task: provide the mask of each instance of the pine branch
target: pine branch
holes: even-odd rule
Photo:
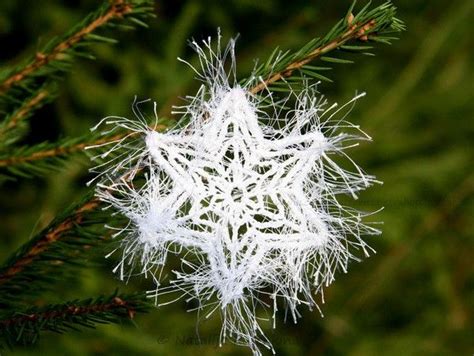
[[[0,94],[6,93],[12,87],[21,85],[27,89],[30,83],[24,81],[35,75],[53,75],[68,68],[67,64],[73,56],[82,54],[77,49],[80,42],[92,43],[93,42],[114,42],[112,39],[92,34],[99,28],[109,24],[115,20],[121,20],[133,14],[134,15],[143,17],[151,14],[150,9],[150,2],[141,2],[121,0],[113,0],[110,4],[104,5],[96,12],[88,16],[85,22],[78,25],[64,38],[53,42],[42,51],[37,53],[27,64],[11,71],[7,77],[0,84]],[[130,17],[131,22],[135,24],[146,25],[137,17]],[[37,73],[46,66],[50,70],[43,73]]]
[[[83,150],[92,140],[93,143],[102,142],[103,137],[96,138],[92,136],[64,140],[54,143],[43,143],[30,147],[9,147],[21,138],[28,128],[27,120],[35,110],[55,98],[48,84],[56,79],[60,73],[70,69],[70,65],[76,56],[93,57],[84,51],[87,46],[96,42],[115,42],[115,40],[94,34],[99,29],[116,26],[131,28],[135,25],[146,26],[142,19],[153,15],[152,0],[113,0],[102,5],[99,9],[87,16],[85,20],[74,27],[64,37],[52,41],[30,61],[5,74],[2,82],[0,77],[0,102],[4,110],[13,111],[7,115],[0,125],[0,166],[5,168],[7,174],[0,172],[0,181],[7,180],[15,176],[29,177],[41,174],[60,166],[60,164],[67,155]]]
[[[307,65],[319,58],[328,63],[347,63],[351,61],[341,59],[326,57],[324,55],[338,50],[368,54],[364,51],[372,47],[366,46],[349,46],[348,43],[352,41],[370,41],[388,43],[392,37],[387,37],[389,33],[402,31],[404,27],[400,20],[395,17],[396,8],[388,2],[370,11],[367,4],[355,17],[351,12],[355,4],[351,6],[346,17],[337,24],[324,38],[313,40],[293,54],[283,54],[276,49],[268,60],[256,70],[255,76],[267,79],[263,79],[249,90],[252,94],[256,94],[262,91],[267,87],[277,82],[295,75],[296,71],[300,70],[305,75],[319,79],[326,80],[330,79],[318,73],[331,67],[315,67]],[[100,138],[96,140],[69,145],[62,144],[43,147],[40,146],[17,152],[10,157],[0,156],[0,167],[7,167],[11,173],[19,174],[19,166],[24,165],[25,170],[20,171],[29,176],[34,166],[29,165],[30,162],[59,157],[65,157],[69,154],[81,151],[84,147],[98,145],[120,139],[122,136],[114,136],[107,138]],[[50,165],[39,170],[43,173]],[[248,78],[242,82],[248,82],[254,79]]]
[[[42,86],[23,102],[22,105],[5,118],[3,122],[0,125],[0,147],[5,147],[13,143],[22,137],[22,132],[25,131],[25,121],[32,115],[34,110],[36,110],[48,102],[52,100],[54,96],[52,95],[51,90],[45,88],[47,86]]]
[[[294,71],[300,69],[307,64],[327,53],[338,48],[339,48],[347,42],[354,39],[359,39],[363,37],[367,37],[367,34],[375,27],[376,21],[373,19],[365,23],[359,24],[351,25],[349,29],[339,37],[325,45],[316,48],[303,58],[292,62],[282,70],[272,75],[249,90],[253,94],[257,94],[275,82],[292,75]]]
[[[43,89],[44,90],[40,90],[28,100],[24,102],[22,106],[18,109],[6,120],[0,129],[0,135],[4,134],[7,131],[13,128],[22,120],[26,118],[30,113],[32,109],[38,106],[43,100],[47,98],[49,94],[47,90]]]
[[[331,69],[330,67],[316,67],[307,65],[318,58],[327,63],[353,63],[349,60],[324,56],[329,53],[338,50],[346,52],[353,52],[372,55],[365,51],[372,48],[371,46],[347,45],[350,41],[388,43],[395,38],[388,35],[402,31],[405,27],[401,21],[395,17],[396,7],[389,1],[369,11],[368,3],[355,17],[352,13],[355,3],[351,6],[345,18],[339,21],[328,33],[325,37],[313,39],[298,51],[292,54],[288,51],[284,53],[276,49],[264,64],[257,68],[253,78],[249,78],[243,81],[244,84],[253,81],[257,78],[261,81],[249,90],[252,94],[257,94],[273,84],[286,78],[293,77],[298,81],[302,78],[294,75],[296,70],[307,77],[323,80],[332,81],[319,72]],[[282,88],[288,87],[284,83]]]
[[[98,144],[115,141],[125,136],[125,134],[121,134],[107,137],[96,138],[88,136],[76,138],[65,139],[55,143],[50,143],[46,142],[32,146],[28,146],[22,147],[0,154],[0,167],[5,169],[11,174],[29,178],[35,175],[41,175],[51,170],[59,169],[66,156],[80,152],[83,152],[86,147],[92,144]]]
[[[15,275],[24,269],[26,265],[30,264],[34,259],[48,248],[50,244],[54,243],[61,237],[62,233],[71,229],[75,224],[79,225],[83,219],[82,213],[94,209],[99,205],[99,201],[95,199],[91,199],[74,211],[74,213],[63,220],[47,229],[44,235],[35,240],[33,244],[30,243],[30,248],[25,251],[19,256],[5,269],[0,274],[0,285],[3,284]]]
[[[73,207],[57,218],[47,227],[30,240],[15,253],[0,269],[0,306],[8,308],[34,298],[36,294],[48,288],[56,280],[69,272],[68,267],[85,264],[93,254],[92,247],[102,247],[107,240],[104,236],[103,221],[100,211],[95,211],[100,203],[90,193],[77,206]],[[87,255],[83,252],[87,250]]]
[[[0,341],[10,344],[35,342],[41,330],[61,332],[73,329],[78,325],[92,327],[97,323],[119,322],[125,318],[132,318],[136,311],[146,310],[146,304],[142,297],[102,297],[96,300],[76,301],[62,305],[53,305],[42,308],[28,308],[25,312],[18,313],[25,305],[35,301],[39,293],[52,287],[55,282],[64,278],[73,271],[74,266],[90,265],[90,258],[109,241],[104,235],[102,215],[94,210],[100,202],[88,195],[85,200],[56,219],[46,228],[29,241],[0,268]],[[52,98],[51,91],[46,89],[46,84],[68,70],[75,56],[92,57],[81,50],[87,45],[96,42],[114,42],[111,39],[93,34],[98,28],[109,27],[126,18],[132,24],[146,26],[140,19],[151,15],[150,0],[113,0],[93,13],[61,39],[52,41],[30,61],[0,78],[1,103],[4,110],[16,107],[14,111],[6,116],[0,127],[1,146],[6,147],[20,138],[33,111]],[[55,166],[57,162],[48,160],[81,150],[88,145],[86,140],[71,139],[52,144],[42,144],[32,147],[16,148],[2,154],[2,165],[12,173],[23,175],[37,173],[47,166]],[[41,161],[42,165],[32,165],[32,161]],[[23,159],[22,154],[29,158]]]
[[[379,36],[390,31],[400,31],[404,26],[394,17],[395,9],[391,3],[386,3],[371,11],[367,10],[367,6],[355,16],[351,16],[352,6],[345,19],[340,21],[326,36],[322,41],[323,45],[311,50],[311,46],[307,46],[291,56],[286,56],[284,60],[280,55],[276,65],[283,66],[281,70],[275,72],[275,63],[271,68],[273,74],[269,75],[266,80],[251,89],[252,93],[257,93],[267,86],[285,77],[292,75],[295,69],[300,69],[308,63],[322,55],[339,48],[349,40],[363,37],[368,39],[376,33],[379,41],[386,42],[387,38]],[[0,273],[0,284],[22,270],[24,264],[30,264],[34,259],[29,257],[36,251],[35,243],[40,243],[44,237],[48,243],[54,242],[55,239],[48,239],[51,230],[54,237],[58,237],[74,225],[72,222],[81,223],[82,215],[95,209],[99,203],[93,199],[88,199],[83,204],[76,208],[72,214],[65,217],[63,221],[47,230],[44,235],[40,234],[34,243],[25,248],[17,262],[15,258],[8,268]],[[82,149],[85,145],[81,143],[76,146],[72,146],[68,149],[51,149],[40,151],[21,157],[0,160],[0,164],[4,166],[13,166],[17,163],[27,162],[59,156]],[[94,142],[90,142],[91,145],[105,143],[104,138]],[[265,65],[258,70],[263,71]],[[271,59],[266,63],[272,63]],[[114,137],[110,142],[118,138]],[[288,58],[291,59],[288,64]]]
[[[84,153],[86,147],[110,143],[124,139],[127,136],[131,137],[135,136],[127,132],[123,132],[117,134],[105,136],[97,135],[74,138],[67,138],[55,143],[43,143],[33,146],[20,147],[10,151],[0,153],[0,170],[4,170],[11,175],[29,178],[36,175],[42,175],[52,170],[59,169],[66,158],[73,154]],[[168,126],[164,124],[159,124],[153,127],[157,131],[165,130]]]
[[[137,312],[145,312],[150,308],[150,304],[143,294],[122,295],[116,293],[107,297],[102,296],[96,299],[76,300],[63,304],[49,305],[41,308],[37,307],[29,308],[21,312],[4,313],[0,318],[0,339],[5,344],[9,346],[20,344],[31,344],[37,341],[41,332],[46,331],[62,333],[72,330],[78,330],[78,327],[94,328],[96,324],[120,323],[134,318]]]

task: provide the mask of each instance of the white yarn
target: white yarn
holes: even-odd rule
[[[294,109],[284,112],[280,104],[273,103],[270,91],[264,101],[247,90],[258,78],[243,87],[228,81],[235,71],[234,41],[230,42],[225,54],[212,49],[210,39],[201,46],[193,42],[200,59],[200,69],[193,68],[204,84],[188,104],[178,108],[176,112],[189,122],[183,127],[160,133],[148,127],[146,121],[136,108],[137,121],[116,117],[105,118],[105,122],[114,128],[121,127],[143,134],[145,144],[140,148],[127,146],[126,140],[115,141],[101,159],[113,158],[96,168],[100,182],[97,186],[98,197],[129,219],[130,224],[115,234],[123,236],[123,257],[117,268],[122,279],[127,275],[127,264],[140,264],[142,273],[155,277],[157,288],[150,294],[158,298],[176,290],[186,300],[196,299],[199,303],[198,310],[207,310],[206,317],[219,310],[223,320],[221,342],[228,340],[249,346],[255,355],[260,355],[260,345],[273,350],[258,322],[259,307],[272,307],[274,325],[277,309],[277,299],[282,299],[295,323],[299,315],[297,309],[300,304],[318,308],[314,296],[334,280],[336,268],[346,271],[353,249],[361,249],[368,256],[370,249],[362,239],[362,235],[379,234],[378,230],[361,222],[366,214],[340,204],[337,195],[349,194],[357,199],[357,193],[376,182],[374,177],[366,174],[345,154],[346,149],[355,145],[357,141],[371,139],[356,126],[336,116],[349,112],[354,102],[364,94],[358,95],[339,109],[335,104],[328,108],[314,86],[309,86],[299,94],[291,93],[284,103],[296,102]],[[170,253],[180,256],[182,263],[181,270],[174,271],[175,279],[161,278],[162,269]],[[336,162],[335,156],[345,158],[353,167],[352,172],[340,167]],[[232,63],[229,72],[224,69],[225,57],[229,55]],[[145,183],[136,184],[140,170]]]

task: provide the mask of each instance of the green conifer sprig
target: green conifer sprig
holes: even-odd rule
[[[73,137],[65,138],[53,143],[45,142],[31,146],[27,146],[15,147],[14,149],[0,150],[0,174],[3,174],[4,179],[12,179],[16,177],[30,178],[36,176],[40,176],[52,171],[60,169],[65,161],[74,154],[80,153],[84,153],[86,147],[108,143],[121,139],[127,134],[123,132],[118,132],[106,135],[102,135],[99,133],[91,133],[78,137]],[[160,120],[155,129],[160,130],[164,130],[169,126]]]
[[[250,90],[254,94],[260,94],[266,87],[275,92],[289,90],[287,82],[299,83],[303,77],[316,80],[331,81],[325,72],[331,69],[331,64],[344,64],[353,62],[340,57],[345,53],[349,52],[364,55],[371,55],[367,51],[373,48],[369,43],[388,43],[394,39],[393,35],[405,29],[404,25],[396,16],[396,7],[389,1],[373,9],[368,4],[354,16],[352,12],[355,5],[355,1],[348,11],[346,16],[342,19],[322,38],[316,38],[310,41],[296,52],[287,51],[283,53],[277,48],[264,63],[257,67],[254,76],[242,80],[241,84],[254,83]],[[95,140],[93,136],[84,137],[78,140],[72,139],[66,139],[55,144],[43,144],[32,147],[24,148],[15,152],[0,154],[0,171],[5,175],[6,171],[11,175],[33,176],[44,173],[51,168],[56,168],[63,158],[75,153],[82,152],[86,142],[91,146],[104,143],[108,140],[112,141],[120,137],[119,133],[110,137],[101,137]],[[310,65],[318,58],[325,64],[321,66]],[[127,133],[122,133],[123,138]],[[262,79],[256,81],[256,77]]]
[[[151,0],[113,0],[101,4],[99,8],[90,14],[82,21],[69,30],[65,35],[52,39],[39,51],[33,56],[19,65],[8,70],[3,70],[0,75],[0,112],[4,112],[4,116],[0,123],[0,181],[16,176],[29,177],[43,173],[48,170],[60,166],[59,161],[71,151],[83,149],[81,142],[88,142],[94,139],[93,134],[83,138],[75,138],[63,139],[54,143],[44,143],[29,147],[18,147],[14,146],[28,131],[28,120],[38,108],[55,99],[54,83],[65,73],[70,70],[72,64],[77,57],[93,58],[89,51],[90,45],[96,43],[115,43],[116,39],[96,34],[98,30],[118,28],[132,29],[136,26],[146,26],[145,19],[154,15]],[[55,160],[49,160],[53,156],[60,157]],[[68,150],[71,145],[76,147]],[[45,161],[39,162],[40,158]]]
[[[96,10],[62,36],[51,40],[39,51],[32,57],[20,65],[7,71],[3,71],[0,78],[0,102],[18,102],[19,98],[26,93],[31,94],[36,90],[39,84],[43,84],[47,80],[57,79],[63,73],[69,71],[74,58],[79,56],[92,58],[86,48],[92,43],[116,43],[115,39],[96,34],[95,31],[120,24],[129,28],[133,25],[147,26],[143,19],[153,15],[151,1],[141,0],[114,0],[110,2],[105,2]]]
[[[43,85],[37,89],[21,103],[22,104],[4,118],[4,120],[0,122],[0,136],[2,139],[0,142],[0,154],[9,146],[20,140],[27,131],[28,128],[27,121],[31,116],[35,110],[36,110],[55,99],[55,91],[50,87]]]
[[[99,211],[95,211],[100,203],[88,196],[78,204],[59,216],[44,229],[32,238],[4,263],[0,269],[0,307],[8,309],[20,304],[27,304],[36,298],[38,294],[54,286],[54,281],[64,277],[68,273],[72,272],[72,267],[81,266],[91,262],[95,247],[103,248],[106,241],[103,229],[103,221]]]
[[[312,39],[296,52],[287,51],[283,52],[277,48],[272,53],[266,61],[256,68],[255,77],[262,78],[261,82],[252,87],[250,91],[254,94],[259,93],[265,89],[278,90],[275,86],[281,85],[281,90],[289,90],[286,83],[282,83],[282,79],[289,78],[294,82],[301,82],[302,77],[326,81],[332,81],[320,72],[331,69],[330,63],[345,64],[353,62],[340,57],[343,52],[353,52],[365,55],[373,55],[368,51],[374,47],[366,45],[371,42],[377,42],[389,44],[391,40],[396,39],[393,35],[406,29],[403,22],[396,18],[396,7],[389,1],[379,6],[370,10],[370,2],[354,16],[352,12],[356,3],[352,4],[345,17],[338,22],[325,36]],[[324,66],[313,66],[309,64],[318,58],[327,64]],[[253,82],[254,78],[243,79],[242,84]]]
[[[34,343],[38,340],[40,332],[47,331],[58,333],[63,333],[72,330],[79,330],[83,328],[94,328],[97,324],[120,323],[130,322],[134,318],[136,313],[146,312],[151,306],[144,294],[120,294],[116,292],[109,296],[101,296],[95,299],[75,300],[61,304],[48,305],[43,307],[29,307],[20,311],[0,312],[0,346],[6,346],[25,345]]]

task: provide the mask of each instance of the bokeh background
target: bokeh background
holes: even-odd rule
[[[369,240],[378,253],[360,263],[352,263],[348,274],[339,273],[336,282],[325,291],[324,318],[316,311],[301,309],[303,318],[295,325],[280,318],[276,331],[267,328],[267,333],[280,355],[379,355],[468,355],[474,352],[473,311],[474,307],[473,226],[473,143],[474,133],[472,0],[400,0],[395,2],[408,28],[392,46],[376,46],[376,57],[354,57],[355,65],[336,65],[330,75],[335,83],[322,83],[320,89],[330,100],[344,102],[358,90],[369,93],[352,111],[350,119],[361,126],[375,140],[352,151],[353,158],[385,183],[365,191],[355,205],[363,209],[386,208],[377,216],[383,223],[383,235]],[[81,135],[107,114],[131,116],[130,106],[134,96],[157,100],[163,116],[169,116],[169,106],[180,102],[179,97],[194,92],[197,86],[191,71],[176,60],[177,56],[193,59],[185,40],[215,35],[219,26],[226,38],[240,33],[238,44],[238,70],[242,77],[249,73],[256,58],[265,59],[275,47],[297,48],[313,37],[323,34],[344,15],[350,3],[346,1],[274,1],[270,0],[196,1],[157,1],[155,19],[150,21],[150,28],[114,34],[121,41],[116,45],[98,45],[92,48],[97,61],[78,60],[70,74],[60,83],[58,99],[40,110],[32,121],[32,131],[25,142],[30,143]],[[186,305],[177,303],[136,317],[136,326],[102,326],[94,330],[59,335],[44,333],[36,346],[16,349],[12,354],[81,355],[115,354],[141,355],[250,354],[247,349],[228,344],[219,349],[217,342],[220,322],[217,318],[199,325],[200,345],[196,333],[196,313],[186,313]],[[41,178],[21,179],[0,186],[0,258],[4,259],[31,236],[84,193],[89,161],[84,157],[76,157],[58,171]],[[53,35],[61,34],[96,7],[95,0],[59,1],[1,0],[0,5],[0,66],[9,66],[24,58]],[[117,288],[133,291],[146,287],[146,282],[133,281],[126,286],[111,273],[111,262],[100,259],[97,266],[84,269],[74,279],[57,286],[49,300],[56,301],[108,293]]]

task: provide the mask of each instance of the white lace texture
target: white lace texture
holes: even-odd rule
[[[137,120],[109,116],[104,121],[114,130],[119,127],[129,129],[132,135],[141,134],[144,139],[143,147],[129,146],[125,137],[113,142],[100,158],[106,162],[93,169],[98,173],[97,196],[115,211],[127,217],[130,223],[124,228],[110,227],[122,236],[122,260],[116,269],[123,280],[131,270],[126,266],[139,264],[141,273],[154,276],[157,287],[151,293],[157,300],[174,291],[187,300],[198,300],[198,310],[205,311],[205,318],[219,310],[222,320],[221,343],[229,339],[238,344],[248,345],[257,356],[261,346],[274,350],[259,324],[261,309],[272,308],[271,317],[275,326],[277,307],[283,304],[295,322],[299,316],[297,308],[302,304],[319,309],[314,297],[334,281],[336,269],[346,272],[353,250],[362,250],[367,257],[371,250],[360,236],[378,234],[379,230],[362,221],[366,214],[339,203],[338,196],[347,195],[357,198],[357,193],[376,182],[374,177],[366,174],[347,156],[346,150],[362,140],[371,140],[359,128],[344,120],[354,102],[364,94],[358,95],[341,107],[329,106],[313,85],[296,94],[292,91],[284,102],[273,103],[270,89],[265,98],[252,95],[247,89],[260,78],[242,87],[229,81],[235,70],[234,41],[223,54],[212,48],[209,40],[200,45],[193,43],[200,59],[200,69],[193,68],[204,84],[194,97],[188,97],[188,104],[176,109],[176,113],[188,121],[185,126],[160,133],[148,127],[145,118],[136,110]],[[169,278],[162,276],[163,267],[171,253],[181,259],[181,267]],[[231,70],[224,69],[225,57],[231,58]],[[138,184],[133,183],[139,174],[143,182]],[[291,111],[281,107],[293,102]],[[345,160],[343,169],[339,163]]]

